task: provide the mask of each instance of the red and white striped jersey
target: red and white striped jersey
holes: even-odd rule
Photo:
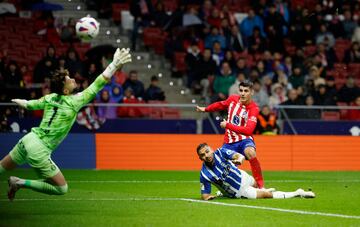
[[[227,121],[224,138],[224,143],[232,143],[240,141],[248,138],[253,139],[252,135],[257,123],[257,117],[259,113],[259,108],[256,103],[252,101],[247,105],[241,104],[239,95],[231,95],[226,100],[214,103],[205,108],[205,112],[212,112],[221,111],[227,109],[228,111]]]

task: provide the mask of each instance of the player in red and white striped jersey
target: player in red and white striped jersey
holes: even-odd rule
[[[245,156],[250,163],[253,175],[259,188],[264,188],[264,183],[260,164],[256,157],[256,148],[253,137],[253,132],[256,126],[257,121],[257,117],[259,113],[259,108],[256,103],[252,101],[253,89],[253,83],[249,81],[244,81],[239,84],[240,95],[231,95],[226,100],[213,103],[206,108],[197,106],[196,110],[200,112],[213,112],[225,110],[228,110],[227,120],[224,119],[220,124],[221,127],[225,129],[224,143],[222,147],[223,148],[235,151]]]

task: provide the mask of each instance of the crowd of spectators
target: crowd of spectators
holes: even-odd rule
[[[357,99],[360,95],[360,52],[359,48],[360,34],[359,20],[360,12],[360,5],[359,1],[335,0],[327,1],[323,0],[305,1],[275,0],[259,1],[213,1],[209,0],[199,1],[179,1],[176,9],[170,14],[164,16],[166,1],[131,1],[131,12],[135,19],[135,28],[133,32],[137,34],[138,26],[156,26],[161,28],[167,36],[165,44],[165,56],[174,61],[174,75],[184,74],[185,83],[189,91],[201,95],[207,103],[226,99],[229,95],[237,93],[237,85],[241,80],[250,79],[255,83],[255,100],[260,106],[269,105],[270,110],[274,112],[276,105],[318,105],[322,106],[337,105],[355,105]],[[293,110],[287,109],[287,113],[290,118],[321,118],[321,110]],[[180,59],[176,57],[179,52],[185,53],[184,61],[186,66],[183,71],[175,67]],[[340,117],[346,119],[357,120],[348,112]],[[156,23],[156,18],[166,18],[167,24]],[[242,19],[237,21],[237,13],[241,13]],[[136,39],[132,39],[134,49],[136,47]]]

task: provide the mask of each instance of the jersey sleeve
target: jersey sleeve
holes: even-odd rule
[[[246,126],[239,126],[232,124],[228,122],[226,125],[226,129],[228,129],[234,132],[248,136],[252,136],[256,126],[257,122],[257,117],[259,113],[259,108],[256,106],[255,106],[250,109]]]
[[[231,101],[233,100],[234,96],[229,96],[226,100],[213,103],[206,107],[205,110],[207,112],[212,112],[221,111],[227,109],[230,104]]]
[[[201,194],[210,194],[211,192],[211,183],[202,176],[200,176],[200,180]]]
[[[87,88],[83,91],[73,96],[74,105],[76,110],[78,111],[79,110],[85,105],[92,101],[98,92],[102,90],[105,85],[106,85],[107,81],[102,75],[99,75],[93,83]]]
[[[45,97],[41,97],[40,99],[32,100],[30,100],[27,102],[26,109],[31,110],[41,110],[45,108],[45,102],[46,104]]]

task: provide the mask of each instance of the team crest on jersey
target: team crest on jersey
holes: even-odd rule
[[[244,118],[244,121],[247,122],[248,118],[248,112],[247,111],[243,111],[242,116],[240,117]]]
[[[233,124],[238,125],[239,125],[240,121],[239,117],[236,115],[234,116],[232,122],[233,120]]]

